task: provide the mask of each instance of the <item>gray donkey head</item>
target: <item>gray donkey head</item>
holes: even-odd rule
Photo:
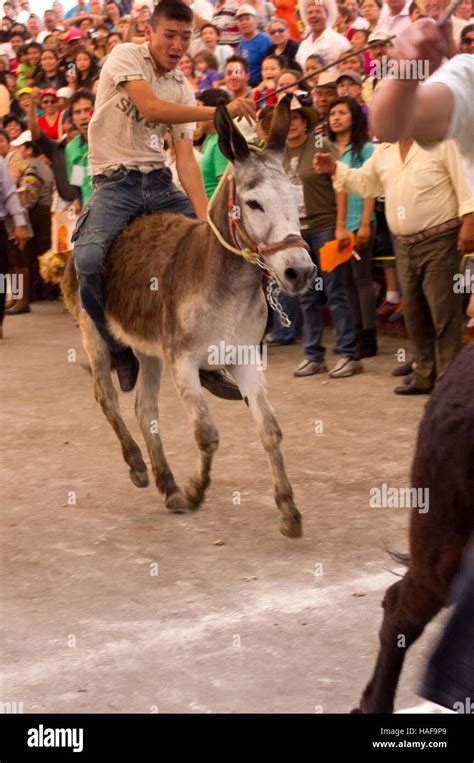
[[[235,204],[240,208],[240,221],[251,240],[258,245],[265,246],[284,242],[290,236],[300,236],[297,199],[289,179],[283,169],[282,161],[290,120],[289,97],[284,97],[274,111],[266,148],[262,151],[252,151],[224,106],[218,106],[215,117],[219,146],[223,154],[235,166]],[[315,267],[300,238],[301,244],[297,240],[291,246],[263,256],[262,261],[284,291],[296,296],[306,290],[314,274]]]

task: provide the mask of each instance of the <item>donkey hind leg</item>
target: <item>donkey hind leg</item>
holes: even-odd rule
[[[292,488],[287,476],[280,446],[282,434],[272,409],[268,401],[264,385],[263,371],[254,364],[243,366],[233,366],[229,369],[249,407],[256,424],[258,434],[271,465],[275,490],[275,498],[277,506],[283,516],[280,522],[280,532],[287,537],[302,537],[302,531],[301,516],[295,505]]]
[[[185,497],[176,483],[165,456],[159,432],[159,421],[158,398],[160,384],[162,364],[160,358],[148,356],[136,351],[140,366],[135,404],[135,413],[146,443],[151,462],[156,485],[161,494],[165,494],[165,505],[171,511],[177,513],[183,513],[187,511],[188,507]]]
[[[210,483],[210,474],[213,457],[218,445],[218,431],[213,422],[205,399],[199,378],[199,369],[188,360],[179,359],[171,365],[176,386],[193,428],[194,435],[200,454],[200,458],[197,470],[191,477],[185,489],[185,493],[190,509],[197,509],[204,499],[205,492]]]
[[[449,588],[449,580],[442,589],[434,590],[420,586],[409,569],[402,580],[398,581],[387,589],[382,605],[384,609],[383,621],[379,636],[380,648],[373,675],[362,695],[359,707],[352,712],[373,713],[392,713],[396,691],[406,652],[422,633],[425,627],[435,616],[445,603]]]
[[[80,323],[83,339],[83,345],[88,356],[93,375],[95,397],[116,434],[120,442],[124,459],[130,468],[130,477],[134,485],[138,487],[146,487],[149,483],[147,468],[138,445],[133,439],[121,416],[117,392],[112,382],[110,353],[105,343],[97,331],[92,320],[81,310]]]

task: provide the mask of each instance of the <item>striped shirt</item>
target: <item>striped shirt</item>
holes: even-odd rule
[[[220,8],[215,7],[212,22],[219,30],[220,34],[219,42],[223,45],[230,45],[236,48],[242,38],[239,30],[239,26],[235,16],[239,3],[234,0],[225,0]]]

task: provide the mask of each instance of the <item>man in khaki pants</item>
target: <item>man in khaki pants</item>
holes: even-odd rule
[[[435,384],[444,374],[461,347],[462,297],[455,288],[456,276],[460,271],[462,261],[457,247],[463,226],[469,224],[469,216],[474,212],[474,200],[470,194],[456,144],[450,140],[440,142],[433,150],[427,151],[411,140],[406,139],[393,144],[382,143],[360,169],[351,169],[328,154],[316,154],[314,166],[317,172],[334,174],[333,183],[336,192],[345,191],[365,197],[385,196],[385,209],[388,225],[396,240],[396,260],[403,294],[404,314],[409,334],[415,346],[417,364],[413,383],[395,388],[397,394],[409,395],[429,393]]]

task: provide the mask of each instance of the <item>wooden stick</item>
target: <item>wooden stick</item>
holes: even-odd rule
[[[450,18],[455,12],[459,6],[464,0],[451,0],[451,2],[442,14],[436,23],[439,26],[443,26]]]
[[[371,43],[357,51],[352,50],[330,63],[325,65],[311,73],[302,77],[294,83],[282,87],[274,91],[271,95],[276,95],[287,90],[289,88],[301,84],[312,77],[333,67],[350,58],[365,52],[371,49],[381,43],[378,41]],[[267,99],[268,95],[259,98],[256,102],[258,105]],[[388,42],[393,39],[396,35],[391,35],[386,38],[385,42]],[[453,0],[459,4],[463,0]]]

